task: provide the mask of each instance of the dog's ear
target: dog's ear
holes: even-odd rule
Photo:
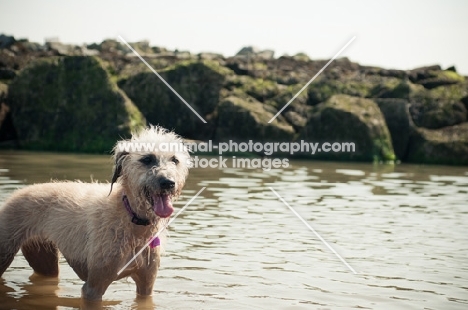
[[[123,160],[129,153],[124,151],[122,152],[120,152],[115,155],[115,162],[114,171],[111,182],[111,188],[109,194],[110,195],[112,191],[113,185],[121,175],[122,169],[122,164]]]

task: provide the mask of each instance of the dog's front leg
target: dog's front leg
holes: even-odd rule
[[[117,278],[117,273],[116,264],[106,265],[96,266],[89,268],[87,281],[85,283],[82,288],[82,298],[89,300],[95,300],[97,301],[102,300],[102,297],[110,284]]]
[[[135,272],[130,275],[135,282],[137,287],[137,295],[147,296],[152,295],[153,288],[160,262],[160,256],[159,247],[153,248],[148,247],[142,254],[144,261],[143,265],[138,268]]]

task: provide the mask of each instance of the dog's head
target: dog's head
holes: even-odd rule
[[[163,218],[170,216],[173,211],[172,201],[178,198],[185,183],[191,161],[190,155],[179,136],[161,127],[153,126],[133,134],[131,139],[119,141],[114,148],[114,156],[115,164],[111,184],[111,192],[113,183],[118,181],[123,186],[124,190],[137,200],[138,206],[131,206],[140,209],[140,211],[153,209],[156,215]]]

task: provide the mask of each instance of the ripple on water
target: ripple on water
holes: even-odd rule
[[[234,303],[237,309],[305,309],[316,308],[339,309],[361,308],[374,309],[462,309],[467,306],[468,272],[466,261],[468,254],[468,208],[466,201],[468,173],[459,167],[436,168],[407,165],[388,167],[358,164],[291,161],[290,168],[267,171],[242,169],[210,170],[192,169],[184,192],[175,207],[182,208],[202,187],[207,187],[171,225],[168,242],[156,283],[154,300],[146,304],[134,299],[135,286],[132,280],[121,280],[112,284],[105,296],[108,308],[208,309],[231,308]],[[11,308],[79,308],[81,282],[63,259],[60,263],[61,271],[60,283],[47,283],[29,279],[30,267],[19,253],[11,268],[6,271],[0,286],[0,294],[4,293]],[[9,178],[20,170],[28,169],[28,156],[16,165],[13,161],[0,169],[0,201],[4,201],[14,189],[25,184]],[[359,273],[355,276],[276,196],[268,187],[273,188]],[[69,165],[74,159],[81,169],[86,169],[81,160],[66,157]],[[106,179],[108,172],[105,176],[95,175],[99,179]],[[50,161],[59,160],[51,155]]]

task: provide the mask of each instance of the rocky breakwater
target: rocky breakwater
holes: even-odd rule
[[[242,49],[236,56],[228,57],[211,53],[192,54],[185,51],[169,51],[161,47],[152,47],[146,42],[130,43],[166,81],[206,120],[206,125],[125,46],[114,40],[106,40],[101,43],[78,47],[47,43],[43,45],[4,36],[0,38],[0,96],[2,103],[0,122],[0,141],[15,140],[23,147],[64,150],[108,151],[109,141],[127,135],[129,130],[146,122],[167,127],[190,139],[224,141],[231,139],[238,141],[264,141],[355,142],[356,152],[298,154],[311,159],[400,161],[420,163],[468,164],[468,83],[466,77],[459,75],[453,67],[444,70],[437,65],[405,71],[385,69],[360,65],[345,58],[337,59],[272,122],[267,123],[325,64],[327,60],[312,60],[305,54],[275,58],[273,51],[263,51],[250,47]],[[96,128],[105,134],[105,142],[96,140]],[[65,141],[61,147],[53,147],[57,141]]]

